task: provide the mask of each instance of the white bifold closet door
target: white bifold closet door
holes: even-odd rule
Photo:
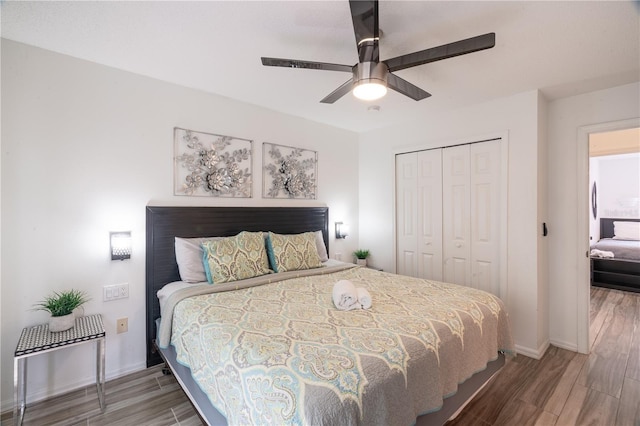
[[[500,140],[397,155],[396,160],[397,210],[397,272],[402,274],[470,286],[491,292],[498,295],[500,291],[499,272],[500,246]]]
[[[500,242],[501,234],[506,231],[506,218],[502,219],[500,206],[502,194],[500,190],[501,184],[501,166],[500,155],[501,149],[500,140],[487,142],[470,145],[471,194],[471,286],[500,296]]]
[[[417,194],[417,161],[418,153],[414,152],[396,156],[396,267],[399,274],[418,277],[417,268],[417,219],[418,215]]]
[[[469,144],[445,149],[443,151],[443,195],[441,208],[443,212],[443,237],[444,281],[467,286],[471,285],[471,246],[470,242],[471,234],[471,213],[469,157]]]
[[[399,274],[432,279],[441,281],[443,276],[442,251],[442,161],[441,149],[403,154],[396,156],[396,208],[397,238],[397,269]]]
[[[443,262],[442,241],[443,237],[442,218],[443,212],[441,207],[443,194],[442,179],[442,149],[418,152],[418,176],[417,183],[418,205],[417,227],[418,231],[418,254],[419,258],[417,276],[439,281],[443,281]]]
[[[500,197],[500,141],[485,142],[443,149],[443,241],[444,281],[473,287],[499,294],[499,275]]]

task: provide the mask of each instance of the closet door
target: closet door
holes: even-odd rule
[[[499,239],[501,226],[500,211],[500,141],[491,141],[472,145],[470,146],[471,194],[471,286],[500,296],[499,268],[500,252],[500,243]]]
[[[501,141],[497,140],[405,154],[396,155],[396,209],[397,273],[469,286],[500,295],[500,236],[504,228],[501,216],[501,198],[507,194],[500,194],[501,180]]]
[[[443,281],[442,232],[442,149],[435,149],[419,152],[417,158],[418,165],[417,169],[418,177],[417,184],[418,206],[418,219],[417,223],[418,231],[417,245],[418,253],[418,277],[439,281]]]
[[[418,276],[417,264],[418,230],[417,223],[418,217],[417,184],[417,174],[418,154],[414,152],[396,156],[396,237],[397,251],[396,255],[397,263],[396,268],[398,274],[412,276]]]
[[[444,281],[467,286],[471,286],[471,226],[470,207],[471,203],[470,190],[470,169],[469,164],[470,144],[443,149],[442,157],[443,171],[443,237]]]

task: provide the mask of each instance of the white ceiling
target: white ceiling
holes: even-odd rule
[[[499,2],[381,1],[379,12],[380,26],[384,34],[380,42],[380,58],[384,59],[490,32],[496,32],[496,46],[492,49],[400,71],[398,75],[431,93],[433,97],[417,102],[391,91],[385,98],[376,102],[382,109],[378,112],[367,111],[371,103],[356,100],[350,93],[332,105],[318,103],[321,99],[351,77],[346,73],[261,66],[260,56],[268,56],[354,65],[358,60],[348,1],[338,1],[102,2],[47,2],[1,1],[2,37],[106,65],[231,98],[358,132],[366,131],[431,114],[443,109],[456,108],[538,88],[549,99],[640,81],[640,3],[631,1]]]

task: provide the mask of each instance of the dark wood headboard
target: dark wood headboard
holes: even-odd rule
[[[640,222],[640,219],[632,218],[600,218],[600,239],[605,238],[612,238],[614,235],[614,226],[613,221]]]
[[[328,207],[165,207],[147,206],[146,211],[146,327],[147,349],[147,367],[158,364],[162,361],[159,354],[154,351],[153,344],[156,334],[155,320],[160,316],[159,300],[156,293],[166,284],[180,279],[175,256],[174,237],[233,236],[244,230],[249,231],[270,231],[283,234],[291,234],[312,231],[322,230],[326,247],[329,249],[328,229]]]

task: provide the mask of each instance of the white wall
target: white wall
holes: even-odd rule
[[[12,356],[21,328],[47,321],[46,313],[30,311],[31,306],[53,290],[76,288],[87,291],[92,299],[85,307],[87,313],[102,313],[107,333],[107,379],[145,367],[145,208],[147,204],[227,206],[276,205],[296,206],[327,205],[330,209],[330,231],[333,235],[333,222],[358,223],[358,169],[352,160],[358,156],[358,137],[354,133],[91,63],[2,39],[2,210],[1,341],[2,411],[12,408]],[[223,199],[173,196],[173,126],[253,139],[253,199]],[[262,178],[261,173],[263,141],[318,150],[318,199],[314,201],[261,199]],[[93,345],[84,345],[30,359],[28,375],[28,400],[39,399],[93,381],[95,355]],[[108,231],[130,228],[133,238],[133,253],[130,261],[110,262]],[[102,303],[102,285],[129,282],[130,298]],[[330,253],[350,253],[357,248],[358,228],[354,226],[347,241],[330,240]],[[129,317],[129,331],[125,334],[115,334],[116,318]]]
[[[537,91],[532,91],[474,106],[427,117],[419,121],[363,134],[360,138],[360,161],[359,168],[360,194],[360,246],[370,248],[372,264],[394,272],[394,156],[397,152],[451,145],[456,143],[477,141],[487,137],[508,134],[509,185],[508,190],[508,296],[506,302],[510,310],[515,342],[521,352],[535,356],[539,354],[539,342],[548,340],[547,330],[539,330],[538,307],[539,286],[538,267],[538,191],[546,188],[538,188],[539,124],[537,118],[540,99]]]
[[[621,217],[640,218],[640,207],[637,203],[640,198],[640,154],[626,154],[611,156],[597,157],[599,165],[598,183],[599,195],[599,208],[602,217],[623,218]]]
[[[626,85],[557,100],[549,103],[548,110],[548,201],[551,230],[549,238],[550,337],[553,344],[576,350],[578,339],[578,315],[577,308],[578,286],[588,286],[588,282],[583,282],[579,279],[578,268],[588,268],[588,259],[578,252],[578,239],[577,216],[584,215],[584,223],[588,224],[586,206],[578,208],[578,159],[577,151],[578,135],[581,128],[598,124],[640,117],[640,83]],[[581,178],[585,183],[585,200],[591,200],[588,194],[587,175]],[[588,248],[588,236],[583,245]],[[588,154],[588,147],[582,150]],[[585,227],[584,234],[589,235]]]
[[[576,195],[578,169],[576,146],[579,129],[584,126],[640,117],[640,84],[636,83],[558,100],[548,103],[531,92],[425,118],[421,121],[360,135],[360,245],[371,248],[373,262],[386,270],[394,271],[394,204],[393,155],[397,152],[428,148],[475,140],[485,135],[508,130],[509,152],[508,297],[506,301],[511,314],[516,344],[524,354],[539,355],[548,342],[574,351],[578,348],[577,297],[578,285],[589,285],[578,281],[578,247],[576,218],[579,214]],[[540,227],[542,222],[547,222],[549,234],[548,238],[541,238]]]

